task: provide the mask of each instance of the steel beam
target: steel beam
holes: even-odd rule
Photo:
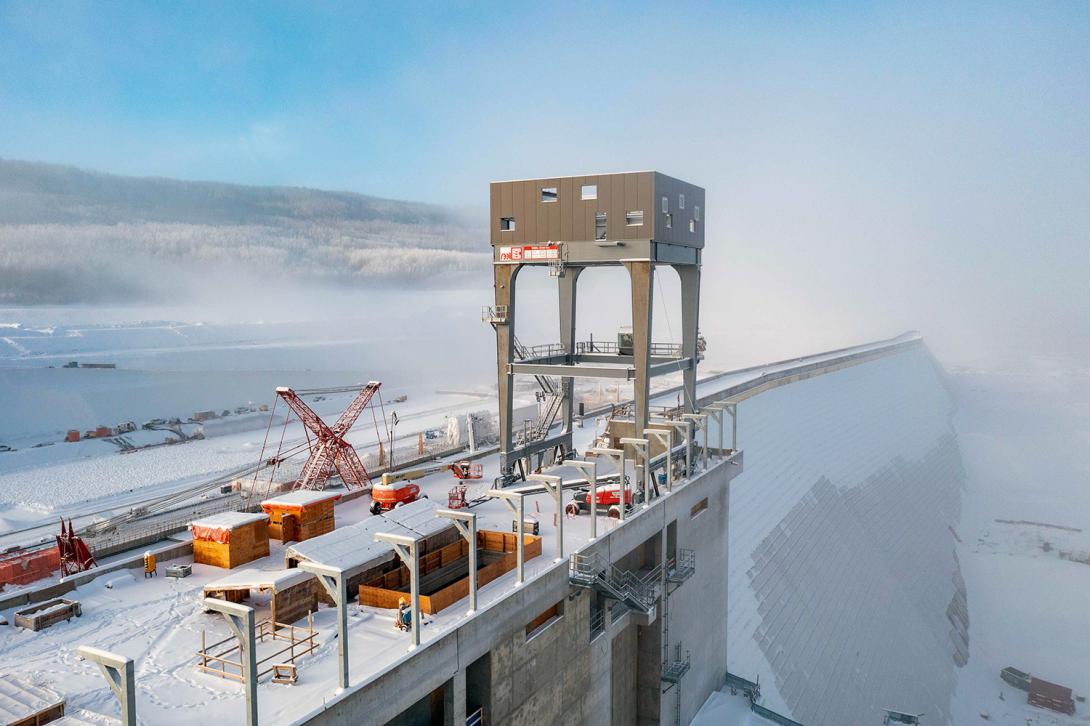
[[[565,364],[549,364],[514,362],[509,365],[509,371],[511,375],[564,376],[588,378],[611,378],[629,380],[635,378],[635,368],[629,367],[588,366]]]
[[[346,690],[349,686],[349,658],[347,616],[347,578],[345,573],[342,569],[314,562],[304,560],[299,562],[298,566],[300,570],[314,574],[335,604],[337,610],[338,630],[338,663],[339,667],[338,678],[339,688]]]
[[[466,615],[473,615],[477,609],[477,593],[478,589],[477,578],[478,547],[477,540],[477,517],[476,513],[447,509],[436,509],[435,514],[439,517],[443,517],[451,520],[463,538],[468,542],[469,570],[469,609]]]
[[[247,726],[257,726],[259,722],[258,717],[256,641],[255,630],[256,626],[254,608],[214,598],[204,598],[203,605],[206,609],[216,611],[223,615],[229,627],[239,641],[240,647],[242,675],[245,686],[247,712],[246,719]]]
[[[121,713],[121,723],[125,726],[137,726],[134,666],[133,659],[90,646],[78,646],[77,654],[84,659],[94,662],[98,665],[109,686],[120,703]]]

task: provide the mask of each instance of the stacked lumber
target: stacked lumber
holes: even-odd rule
[[[268,556],[270,552],[269,545],[268,515],[225,512],[190,523],[190,528],[193,533],[194,562],[229,569]]]

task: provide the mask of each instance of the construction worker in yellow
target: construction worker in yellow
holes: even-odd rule
[[[395,622],[395,627],[400,630],[407,631],[411,629],[411,610],[408,604],[408,600],[404,597],[399,599],[398,610],[397,616]]]

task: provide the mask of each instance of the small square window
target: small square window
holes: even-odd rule
[[[701,210],[700,206],[695,206],[694,209],[694,217],[696,221],[700,221],[701,211]]]
[[[685,210],[685,197],[683,193],[679,193],[679,208],[683,210],[684,208]]]
[[[662,213],[665,214],[669,212],[669,202],[668,197],[664,196],[661,198],[662,208]]]
[[[696,223],[694,219],[690,218],[689,223],[689,232],[691,233],[695,233],[696,225]]]
[[[600,212],[595,214],[595,240],[606,240],[606,230],[607,216],[605,212]]]
[[[591,184],[589,185],[582,185],[581,190],[581,200],[597,200],[597,184]]]
[[[672,229],[672,219],[673,215],[669,213],[665,215],[665,225],[666,229]]]
[[[500,231],[513,231],[516,229],[515,220],[513,217],[501,217],[500,222]]]
[[[558,191],[556,187],[547,187],[541,189],[541,202],[555,202],[558,198]]]
[[[626,225],[631,226],[642,226],[643,224],[644,215],[642,209],[637,211],[630,211],[626,212]]]

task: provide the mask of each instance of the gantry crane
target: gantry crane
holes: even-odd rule
[[[301,398],[292,388],[278,387],[275,391],[296,414],[307,429],[315,438],[310,440],[310,454],[293,488],[319,490],[324,489],[328,478],[336,471],[348,488],[370,489],[371,479],[355,450],[344,437],[380,388],[381,382],[372,381],[363,387],[331,428]]]

